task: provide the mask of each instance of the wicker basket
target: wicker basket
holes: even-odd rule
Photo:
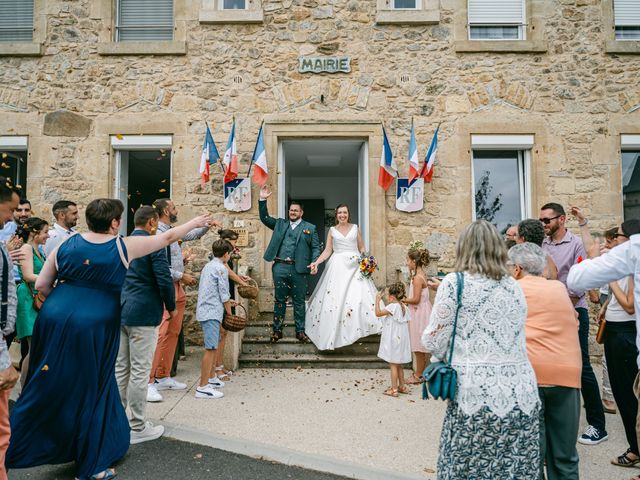
[[[247,299],[257,299],[258,297],[259,290],[257,282],[251,278],[249,281],[250,285],[238,285],[237,289],[240,296]]]
[[[244,316],[234,315],[225,314],[223,319],[222,326],[225,330],[232,332],[238,332],[242,330],[246,327],[247,315],[246,309],[241,305],[237,305],[236,308],[241,308],[244,312]]]

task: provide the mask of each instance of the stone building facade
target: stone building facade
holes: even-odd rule
[[[623,216],[622,150],[638,151],[640,135],[640,42],[616,40],[613,0],[525,0],[524,39],[507,41],[468,40],[468,0],[422,0],[415,11],[395,10],[384,0],[266,0],[248,3],[248,10],[217,10],[218,3],[208,0],[175,0],[173,41],[114,42],[114,0],[35,0],[33,42],[0,44],[0,151],[15,136],[25,137],[26,189],[36,211],[47,217],[51,204],[62,197],[76,200],[81,207],[94,198],[118,195],[136,208],[136,192],[128,189],[122,150],[135,143],[154,152],[167,172],[157,195],[173,197],[183,220],[205,209],[250,233],[242,262],[265,288],[271,284],[269,267],[260,258],[269,234],[257,218],[257,188],[253,192],[253,209],[240,213],[223,211],[221,175],[215,175],[210,185],[199,187],[198,166],[206,120],[222,153],[235,115],[241,175],[247,172],[259,128],[263,120],[271,188],[270,209],[276,213],[293,194],[304,199],[307,184],[299,192],[285,177],[313,179],[312,163],[326,161],[322,191],[313,193],[316,199],[337,188],[347,199],[356,189],[359,221],[365,226],[370,248],[382,264],[377,283],[395,279],[411,240],[423,240],[445,269],[451,265],[456,235],[475,216],[474,185],[479,185],[480,172],[473,170],[477,151],[512,151],[511,167],[517,172],[506,184],[494,183],[494,198],[502,186],[518,184],[521,216],[537,216],[539,206],[548,201],[584,206],[595,230],[618,223]],[[425,208],[416,214],[396,211],[393,188],[386,193],[377,186],[383,121],[402,176],[408,173],[407,151],[413,120],[421,161],[436,128],[440,124],[438,161],[433,182],[425,186]],[[304,57],[349,56],[350,73],[299,73],[299,58]],[[340,158],[350,148],[360,149],[360,163],[349,171],[354,183],[336,186],[341,173]],[[208,236],[193,248],[203,253],[193,269],[198,271],[212,238]],[[296,155],[308,145],[295,165],[288,165],[282,155]]]

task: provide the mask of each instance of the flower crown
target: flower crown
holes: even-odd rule
[[[409,251],[415,251],[420,250],[425,248],[423,242],[419,240],[418,240],[411,242],[409,245]]]

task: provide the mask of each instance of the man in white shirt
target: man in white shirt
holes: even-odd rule
[[[77,206],[74,202],[66,200],[62,200],[54,203],[52,210],[55,221],[53,227],[49,229],[49,238],[43,248],[44,254],[48,257],[54,249],[75,232],[74,228],[78,220],[78,210]]]

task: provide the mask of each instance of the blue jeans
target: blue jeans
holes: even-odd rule
[[[584,403],[587,422],[590,425],[601,430],[605,431],[605,416],[601,398],[599,386],[590,362],[589,353],[589,316],[586,308],[580,307],[575,309],[578,313],[579,325],[579,337],[582,359],[582,373],[581,377],[582,389],[582,395]]]

